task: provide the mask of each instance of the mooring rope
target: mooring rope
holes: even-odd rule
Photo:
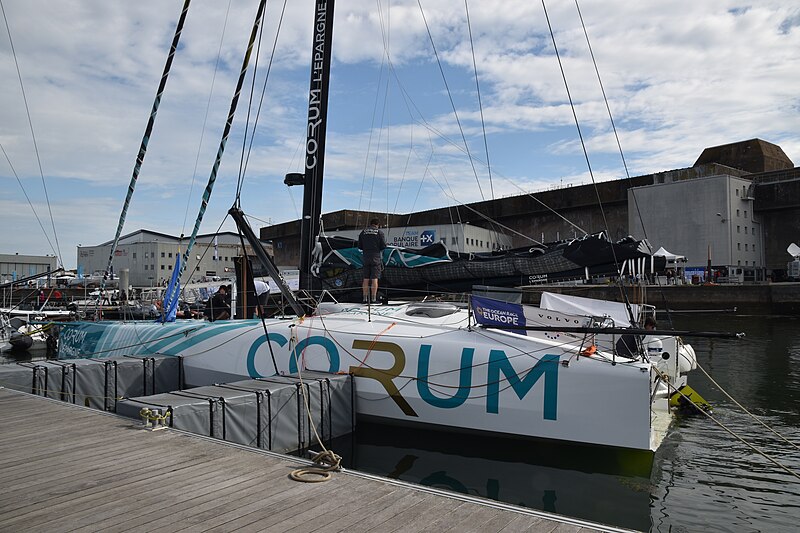
[[[783,441],[796,449],[800,449],[800,446],[789,440],[772,428],[751,412],[735,399],[715,380],[712,377],[699,363],[696,363],[697,368],[701,370],[710,381],[730,400],[741,409],[749,416]]]
[[[298,361],[296,352],[294,352],[297,365],[297,373],[308,419],[311,428],[318,443],[323,451],[316,454],[312,459],[313,465],[294,470],[288,475],[292,480],[311,483],[328,481],[332,478],[333,472],[341,471],[341,463],[342,457],[332,451],[327,449],[317,431],[311,411],[309,399],[303,382],[301,369]],[[296,328],[291,328],[290,353],[297,349],[297,339]]]
[[[768,454],[746,440],[713,416],[710,412],[698,407],[697,410],[707,417],[733,437],[749,448],[789,474],[800,480],[800,473],[786,466]],[[668,377],[653,364],[652,368],[667,385],[683,398],[694,405],[690,397],[684,394],[670,382]]]

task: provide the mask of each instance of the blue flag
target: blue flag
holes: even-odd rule
[[[180,293],[180,252],[176,256],[176,261],[171,278],[164,296],[162,311],[162,316],[157,319],[156,322],[171,322],[175,321],[177,312]]]
[[[526,322],[522,306],[519,304],[508,303],[474,295],[470,298],[472,308],[476,321],[480,324],[488,326],[501,326],[507,328],[510,326],[519,326],[524,327]],[[508,330],[522,335],[526,335],[525,329],[510,329]]]

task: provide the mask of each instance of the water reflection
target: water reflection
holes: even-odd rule
[[[336,450],[347,449],[348,467],[420,484],[488,498],[551,512],[639,529],[647,529],[649,525],[650,482],[648,477],[619,475],[619,472],[650,472],[651,454],[619,452],[593,447],[559,445],[468,435],[456,435],[379,425],[360,424],[355,442],[335,442]]]
[[[800,481],[736,440],[731,434],[703,416],[677,418],[647,472],[629,468],[637,462],[596,451],[598,449],[470,437],[456,437],[381,426],[360,425],[354,441],[336,444],[351,468],[598,522],[645,531],[795,531],[800,512]],[[698,370],[691,373],[690,382],[714,407],[714,416],[727,427],[796,472],[800,472],[800,452],[759,425],[725,396],[720,387],[796,445],[800,442],[800,317],[677,315],[673,318],[676,329],[747,332],[744,340],[691,338],[698,360],[720,386],[715,385]]]

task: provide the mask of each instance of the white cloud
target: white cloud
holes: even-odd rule
[[[795,82],[800,56],[800,10],[793,2],[772,0],[752,5],[735,1],[622,2],[582,1],[581,9],[628,164],[633,175],[691,165],[705,147],[756,137],[779,144],[794,161],[800,160],[800,107]],[[23,80],[65,263],[74,267],[76,243],[96,244],[112,238],[182,2],[157,0],[125,2],[31,0],[4,4]],[[435,207],[481,199],[416,0],[348,0],[337,5],[325,201],[325,210],[365,207],[403,211]],[[473,1],[468,4],[496,197],[587,180],[587,170],[542,8],[536,1]],[[169,233],[189,232],[215,155],[255,9],[254,3],[198,1],[192,3],[124,232],[143,227]],[[242,198],[244,210],[261,220],[293,220],[302,201],[300,190],[289,191],[281,182],[286,171],[300,171],[311,35],[312,2],[288,2]],[[596,179],[623,176],[617,147],[574,3],[548,2],[548,12]],[[473,157],[483,193],[490,194],[481,122],[463,4],[446,0],[421,1]],[[0,44],[0,140],[43,218],[49,215],[7,34]],[[0,224],[24,230],[4,233],[2,249],[30,253],[51,252],[6,162],[0,159],[0,184],[5,192]],[[244,92],[202,231],[214,231],[234,200],[247,98]],[[269,2],[259,66],[263,74],[283,3]],[[378,73],[385,56],[384,41],[401,85]],[[208,101],[219,48],[220,54],[212,98]]]

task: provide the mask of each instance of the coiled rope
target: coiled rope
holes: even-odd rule
[[[300,382],[303,400],[310,426],[318,443],[323,451],[316,454],[312,459],[313,465],[298,469],[293,470],[289,475],[290,479],[301,482],[312,483],[328,481],[333,478],[333,472],[341,471],[341,463],[342,457],[331,450],[327,449],[321,439],[313,422],[309,399],[303,382],[302,375],[299,364],[297,364],[297,371]],[[297,339],[296,328],[291,328],[290,353],[295,353],[295,357],[298,357],[295,351],[297,344]]]

